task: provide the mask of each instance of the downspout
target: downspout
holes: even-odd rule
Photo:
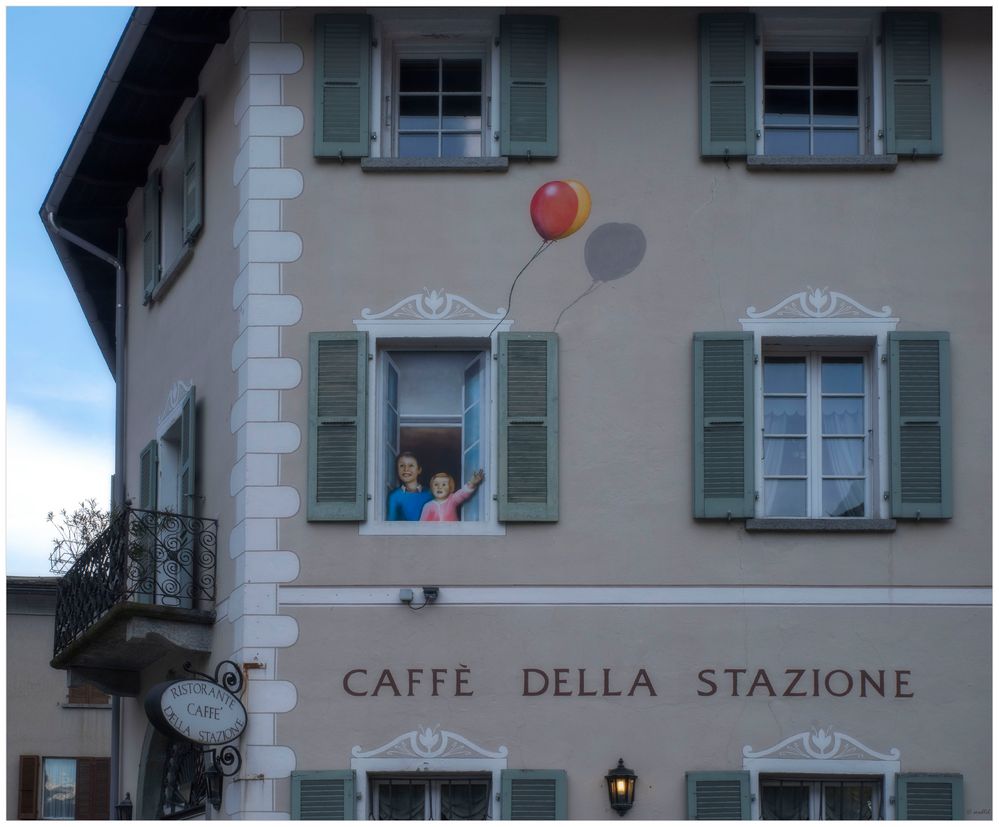
[[[112,502],[112,511],[124,507],[125,497],[124,455],[125,449],[125,359],[126,275],[124,260],[124,233],[119,229],[117,257],[111,255],[102,249],[56,224],[53,212],[49,209],[46,213],[47,224],[55,234],[114,267],[116,274],[115,339],[115,475]],[[110,808],[109,819],[115,818],[115,807],[120,798],[119,786],[120,764],[121,709],[120,696],[112,695],[112,720],[110,770]]]

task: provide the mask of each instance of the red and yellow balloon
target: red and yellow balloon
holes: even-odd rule
[[[546,241],[563,239],[577,231],[586,221],[590,213],[591,199],[590,194],[585,186],[577,180],[568,179],[563,181],[551,181],[544,184],[536,191],[531,201],[530,208],[531,219],[539,235]]]

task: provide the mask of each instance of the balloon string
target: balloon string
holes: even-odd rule
[[[555,243],[555,239],[549,240],[545,239],[541,244],[538,249],[517,274],[513,281],[509,292],[506,310],[503,316],[490,332],[489,338],[506,319],[511,309],[512,297],[517,281],[530,265],[550,246]]]
[[[553,327],[553,331],[557,329],[559,323],[563,315],[576,304],[596,289],[598,288],[600,283],[594,280],[586,290],[560,312]]]

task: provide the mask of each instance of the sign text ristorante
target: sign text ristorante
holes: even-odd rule
[[[238,698],[224,687],[207,680],[194,679],[164,682],[154,687],[147,696],[145,703],[147,715],[156,728],[165,734],[203,745],[219,745],[228,743],[239,737],[245,728],[247,717],[246,710]]]

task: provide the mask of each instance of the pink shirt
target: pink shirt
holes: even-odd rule
[[[420,517],[420,521],[437,521],[448,522],[459,521],[459,507],[474,494],[475,488],[467,485],[448,496],[445,500],[431,500],[425,504]]]

